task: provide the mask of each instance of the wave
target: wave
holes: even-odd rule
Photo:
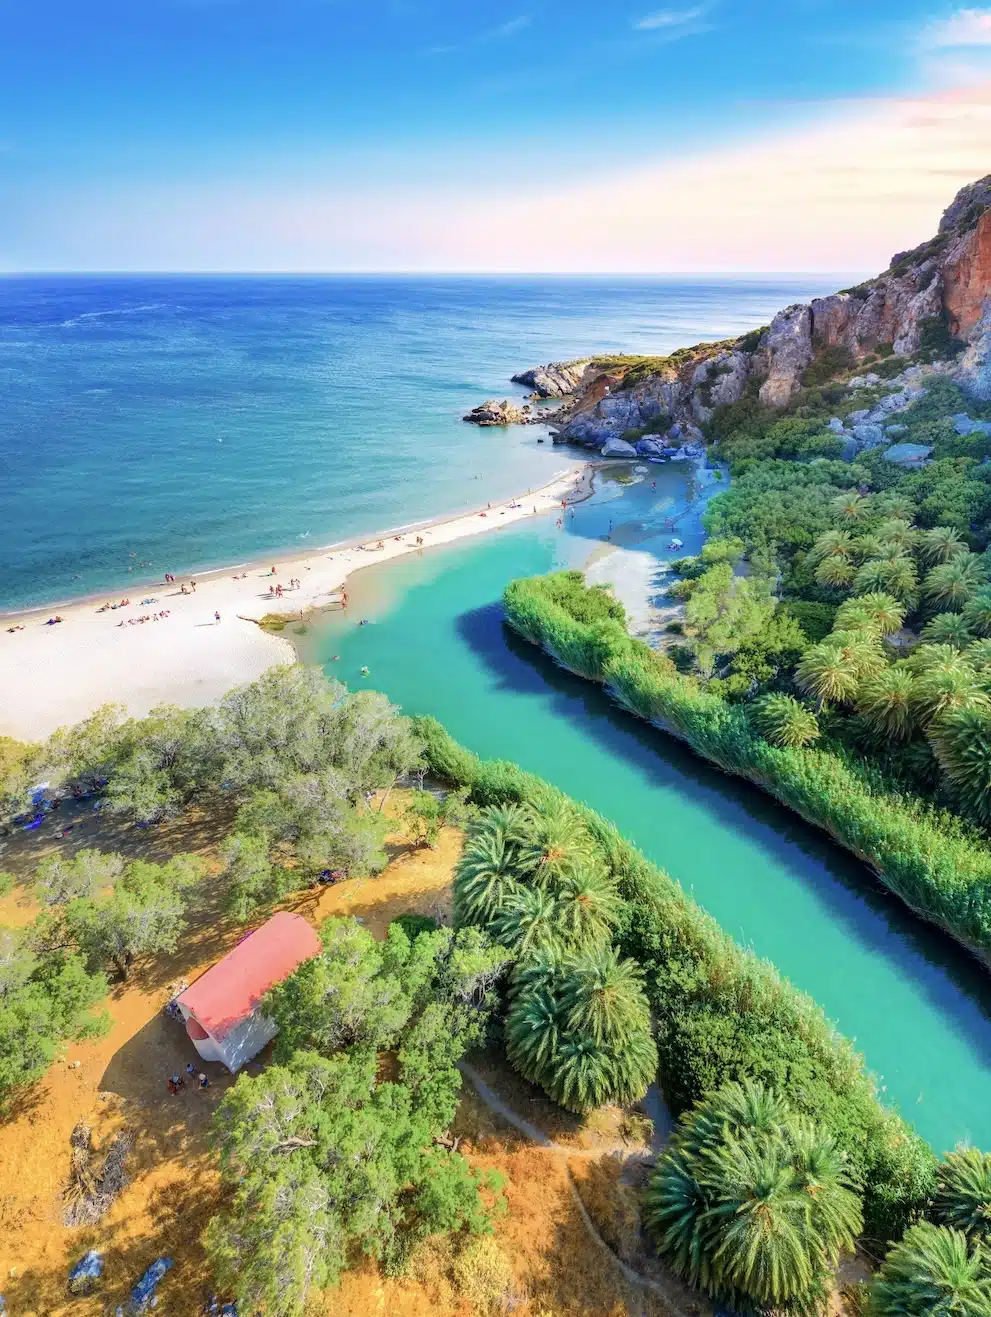
[[[102,311],[84,312],[60,322],[53,322],[37,326],[39,328],[60,328],[73,327],[84,321],[117,316],[124,316],[163,309],[167,306],[166,302],[165,303],[143,304],[133,307],[107,309]]]

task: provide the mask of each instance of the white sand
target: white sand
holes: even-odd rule
[[[129,607],[98,613],[99,602],[88,601],[3,618],[0,633],[0,734],[27,740],[41,740],[58,727],[79,721],[107,702],[122,703],[133,716],[144,716],[156,703],[172,703],[187,707],[210,704],[235,684],[253,680],[274,664],[296,661],[289,641],[263,631],[254,621],[274,612],[293,616],[340,604],[340,590],[351,570],[419,550],[417,535],[428,548],[489,531],[554,508],[567,495],[586,487],[588,467],[568,470],[534,493],[446,520],[439,520],[402,533],[373,537],[355,545],[242,567],[196,576],[196,594],[182,595],[179,583],[135,588]],[[128,619],[165,611],[171,612],[167,618],[130,624]],[[282,600],[270,596],[268,586],[281,583],[285,591]],[[64,621],[51,627],[45,623],[56,611]],[[298,589],[287,589],[290,577],[301,580]],[[6,628],[20,624],[25,630],[9,633]],[[141,606],[143,598],[154,598],[154,604]],[[129,595],[106,596],[116,602]]]

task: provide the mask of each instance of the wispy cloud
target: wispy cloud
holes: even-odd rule
[[[490,30],[487,36],[496,39],[509,37],[526,28],[532,23],[532,15],[522,14],[501,24]]]
[[[686,35],[699,30],[701,22],[708,12],[708,6],[701,6],[690,9],[682,10],[664,9],[651,12],[633,23],[634,30],[675,36]]]
[[[921,48],[928,51],[991,46],[991,9],[963,9],[948,18],[927,23],[921,30],[918,43]]]

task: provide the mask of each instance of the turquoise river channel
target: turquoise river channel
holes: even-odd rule
[[[562,518],[537,517],[500,531],[360,571],[351,577],[349,611],[322,615],[299,640],[301,656],[352,687],[373,686],[409,712],[433,714],[462,743],[482,756],[509,759],[595,808],[669,873],[738,940],[769,959],[797,986],[811,994],[864,1055],[887,1103],[897,1107],[940,1152],[963,1140],[991,1148],[991,976],[951,941],[916,918],[876,883],[865,867],[756,789],[711,768],[673,740],[619,710],[599,688],[566,673],[504,626],[500,601],[502,589],[515,577],[593,562],[594,579],[618,579],[621,597],[656,590],[658,563],[673,532],[691,553],[701,542],[697,502],[685,512],[686,468],[651,466],[632,476],[601,477],[594,497]]]

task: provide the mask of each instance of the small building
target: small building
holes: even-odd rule
[[[181,1013],[189,1037],[203,1061],[221,1061],[233,1074],[265,1046],[277,1031],[275,1023],[260,1013],[259,1005],[267,990],[290,975],[301,963],[319,953],[322,947],[315,931],[301,915],[279,911],[182,992],[175,1003]]]

